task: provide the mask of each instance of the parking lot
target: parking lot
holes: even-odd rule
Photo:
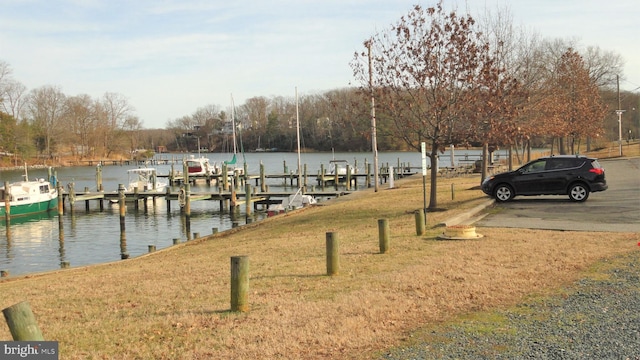
[[[640,232],[640,158],[622,158],[618,159],[599,160],[605,170],[606,177],[609,188],[605,192],[592,193],[586,202],[579,203],[570,201],[568,196],[550,196],[516,197],[513,201],[493,205],[499,211],[489,211],[489,215],[476,222],[477,227],[504,227],[588,231],[623,232]]]

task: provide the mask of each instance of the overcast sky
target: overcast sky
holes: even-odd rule
[[[225,108],[230,107],[232,94],[236,105],[254,96],[294,96],[296,86],[300,95],[318,93],[351,85],[352,71],[349,65],[355,51],[363,49],[363,41],[377,32],[385,30],[410,11],[413,5],[434,6],[436,0],[172,0],[0,0],[0,58],[12,67],[14,77],[30,90],[45,85],[56,85],[67,95],[88,94],[97,99],[107,92],[120,93],[127,98],[146,129],[164,127],[168,121],[193,113],[197,108],[212,104]],[[597,46],[604,50],[619,53],[625,60],[625,80],[621,84],[621,89],[637,91],[640,86],[640,7],[636,0],[444,0],[448,10],[455,4],[475,16],[487,9],[508,8],[515,23],[549,38],[577,39],[582,46]]]

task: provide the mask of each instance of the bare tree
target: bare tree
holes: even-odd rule
[[[134,110],[126,98],[120,94],[107,92],[104,95],[101,102],[102,111],[100,113],[102,116],[101,127],[103,131],[104,145],[105,155],[109,156],[113,151],[117,151],[121,145],[120,139],[118,137],[124,123],[129,116],[131,116]]]
[[[71,151],[74,155],[78,155],[82,158],[86,157],[89,153],[91,146],[90,140],[97,126],[97,118],[95,112],[94,100],[86,94],[66,98],[64,118],[68,136],[68,142]]]
[[[29,99],[28,109],[32,123],[37,130],[38,135],[42,141],[39,148],[48,156],[53,157],[53,147],[58,137],[64,130],[62,123],[62,118],[64,111],[66,97],[58,87],[50,86],[43,86],[43,87],[32,90]]]
[[[429,208],[437,208],[437,169],[438,153],[458,135],[453,131],[465,128],[463,122],[469,122],[471,127],[479,122],[494,120],[487,115],[496,111],[491,102],[494,97],[503,97],[511,80],[503,78],[501,69],[490,51],[489,44],[475,27],[475,20],[469,15],[459,17],[455,11],[446,13],[440,1],[437,6],[425,9],[417,5],[393,27],[392,31],[376,35],[364,43],[371,50],[372,56],[371,62],[373,75],[370,83],[368,69],[368,52],[356,53],[352,65],[356,79],[361,83],[364,91],[374,91],[376,102],[376,114],[386,114],[395,124],[394,133],[414,149],[420,149],[421,142],[426,141],[432,166]],[[493,108],[486,110],[479,106],[482,102]]]

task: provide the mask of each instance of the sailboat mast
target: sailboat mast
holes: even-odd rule
[[[232,94],[231,97],[231,101],[232,107],[231,111],[232,125],[232,134],[233,148],[233,152],[235,156],[237,152],[236,137],[236,132],[235,113],[235,108]]]
[[[298,96],[297,87],[295,88],[296,104],[296,117],[297,139],[297,144],[298,166],[298,182],[299,188],[302,188],[302,175],[301,170],[300,139],[300,134],[299,115]]]

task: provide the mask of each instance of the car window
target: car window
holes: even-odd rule
[[[556,158],[554,159],[550,159],[547,161],[546,168],[548,170],[555,170],[566,169],[578,166],[578,164],[573,160],[575,159],[560,158]]]
[[[523,171],[524,173],[528,173],[544,171],[545,169],[546,164],[547,160],[540,160],[533,162],[523,167]]]

